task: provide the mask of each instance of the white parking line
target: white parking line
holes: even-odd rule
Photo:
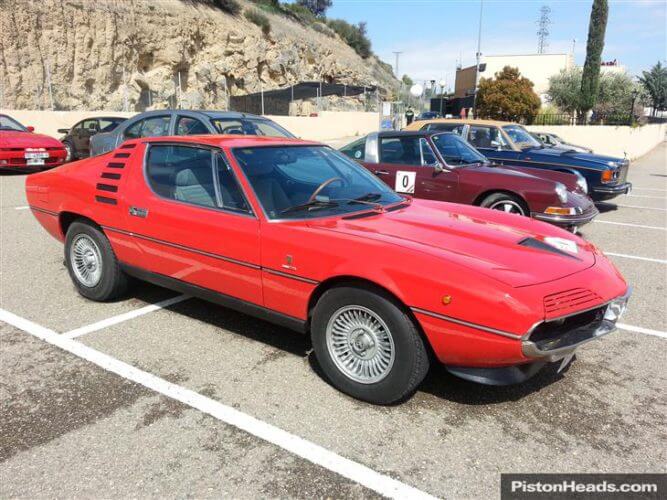
[[[630,197],[640,198],[655,199],[660,199],[664,200],[667,198],[664,196],[658,196],[642,195],[628,194],[625,196]]]
[[[46,342],[120,376],[189,406],[259,438],[351,480],[382,495],[392,498],[431,499],[435,497],[356,462],[343,457],[327,449],[235,409],[176,384],[167,381],[62,335],[0,308],[0,320],[24,331]]]
[[[610,221],[596,219],[592,222],[599,223],[615,225],[634,227],[647,229],[651,229],[667,231],[667,227],[651,226],[638,224],[626,223]]]
[[[64,337],[72,339],[131,319],[165,308],[183,301],[191,297],[184,295],[180,295],[132,311],[108,318],[95,323],[78,328],[67,332],[63,334]]]
[[[667,211],[667,208],[653,207],[639,206],[627,205],[617,204],[616,207],[629,208],[639,209],[654,210],[663,211]]]
[[[654,258],[636,256],[632,255],[615,253],[609,252],[604,252],[605,255],[625,258],[639,260],[659,263],[663,264],[667,264],[667,260]]]
[[[649,329],[626,324],[618,323],[617,326],[620,329],[624,330],[658,337],[667,339],[667,332]]]
[[[19,207],[14,207],[16,211],[17,210],[27,210],[31,207],[27,206],[17,206]]]
[[[667,189],[653,188],[642,187],[638,187],[633,185],[633,191],[635,190],[639,190],[656,191],[667,192]]]

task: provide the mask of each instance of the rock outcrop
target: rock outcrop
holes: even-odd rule
[[[193,0],[0,0],[0,108],[37,109],[50,107],[52,100],[56,109],[73,109],[139,110],[176,106],[178,102],[185,108],[227,109],[228,97],[286,86],[304,81],[338,82],[353,85],[375,85],[390,92],[399,84],[388,69],[375,58],[362,59],[340,39],[301,25],[283,16],[267,14],[272,28],[268,37],[241,15],[235,16]],[[241,2],[244,8],[254,8],[249,2]]]

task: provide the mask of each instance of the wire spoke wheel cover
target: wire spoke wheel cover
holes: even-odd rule
[[[72,269],[78,281],[83,285],[90,288],[94,287],[99,283],[102,276],[102,259],[99,247],[91,237],[85,234],[79,234],[73,239],[70,249],[70,260]]]
[[[377,383],[385,378],[391,370],[395,359],[395,347],[391,333],[385,322],[374,311],[359,305],[350,305],[338,309],[330,318],[326,328],[326,343],[330,356],[340,371],[350,379],[363,384]]]
[[[523,208],[519,204],[512,200],[506,199],[502,199],[490,205],[488,208],[503,211],[509,213],[520,215],[525,215]]]

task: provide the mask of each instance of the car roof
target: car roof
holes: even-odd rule
[[[442,118],[438,118],[436,119],[424,120],[430,123],[448,123],[459,124],[480,125],[491,125],[498,126],[511,125],[515,125],[515,123],[495,120],[471,119]]]
[[[398,131],[393,130],[389,131],[382,131],[377,133],[379,137],[386,137],[407,136],[424,136],[429,135],[433,131],[417,130],[404,130]]]
[[[270,146],[305,146],[309,145],[320,146],[327,146],[322,143],[295,138],[243,135],[214,135],[209,134],[205,135],[171,136],[148,137],[129,140],[124,143],[148,143],[152,144],[163,143],[174,143],[197,144],[218,147],[232,148],[245,147]]]
[[[168,114],[179,113],[187,116],[187,114],[205,116],[211,118],[246,118],[264,120],[268,120],[267,118],[257,115],[233,111],[200,110],[165,109],[153,110],[140,113],[132,117],[133,120],[140,118]]]

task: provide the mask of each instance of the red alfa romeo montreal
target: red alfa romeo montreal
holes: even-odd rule
[[[581,344],[613,331],[630,294],[623,277],[596,247],[573,234],[541,222],[481,208],[399,196],[357,163],[321,144],[294,139],[241,136],[192,136],[132,139],[110,153],[32,176],[25,182],[32,213],[50,234],[64,243],[66,263],[73,282],[82,296],[102,302],[123,294],[132,276],[233,308],[311,335],[315,353],[327,378],[337,388],[357,398],[382,405],[408,397],[422,381],[433,359],[443,363],[453,374],[482,383],[505,384],[524,381],[549,362],[559,361],[564,367]]]

